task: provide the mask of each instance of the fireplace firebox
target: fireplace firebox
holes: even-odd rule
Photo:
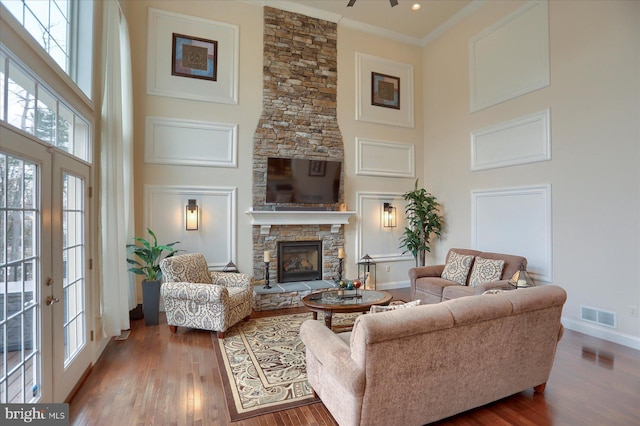
[[[277,282],[283,283],[288,282],[303,281],[322,280],[322,241],[283,241],[277,243],[277,267],[278,271],[277,276]]]

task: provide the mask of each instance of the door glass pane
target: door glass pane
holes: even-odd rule
[[[0,403],[27,403],[38,397],[40,352],[38,348],[39,338],[37,325],[39,321],[38,299],[39,249],[37,244],[38,232],[39,203],[36,198],[37,166],[24,160],[0,153],[0,186],[5,202],[0,203],[0,248],[2,252],[0,256]]]
[[[84,302],[85,280],[84,257],[84,182],[81,178],[65,173],[63,177],[63,286],[65,367],[69,364],[77,352],[86,345],[85,336],[85,324],[86,318]]]

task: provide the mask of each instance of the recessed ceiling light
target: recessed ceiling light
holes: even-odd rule
[[[421,7],[421,5],[417,3],[416,3],[411,6],[411,8],[414,12],[415,11],[419,10]]]

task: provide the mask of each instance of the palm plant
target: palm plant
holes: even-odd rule
[[[436,197],[429,193],[423,188],[418,189],[418,179],[417,179],[413,190],[403,194],[403,199],[408,202],[406,206],[405,212],[408,223],[404,230],[403,236],[400,241],[400,247],[407,249],[402,253],[411,252],[416,261],[416,266],[425,266],[425,253],[430,251],[430,239],[433,234],[440,237],[443,225],[443,217],[438,214],[441,206],[437,201]]]
[[[174,245],[179,243],[179,241],[174,242],[164,245],[159,245],[156,236],[151,229],[147,228],[148,233],[153,238],[152,242],[146,240],[140,237],[134,237],[134,240],[142,245],[132,244],[127,244],[127,249],[132,255],[136,256],[139,260],[128,258],[127,262],[133,266],[128,269],[129,272],[144,276],[146,280],[153,281],[160,280],[162,275],[159,264],[162,259],[170,257],[181,251],[173,248]]]

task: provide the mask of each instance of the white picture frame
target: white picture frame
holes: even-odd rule
[[[148,14],[147,55],[147,94],[168,97],[226,104],[238,104],[238,97],[239,29],[237,25],[229,24],[149,7]],[[186,77],[172,74],[172,46],[174,33],[217,41],[217,80],[213,81]]]
[[[481,190],[471,191],[471,224],[472,248],[483,251],[515,254],[525,256],[528,262],[527,269],[535,281],[553,282],[552,254],[553,250],[552,223],[552,192],[551,184]]]
[[[356,175],[376,176],[400,178],[415,178],[415,148],[414,144],[362,138],[356,137]]]
[[[365,254],[369,254],[376,262],[393,262],[410,261],[414,259],[410,253],[403,253],[403,249],[399,247],[398,242],[404,233],[404,227],[400,225],[406,223],[405,210],[406,204],[402,193],[388,192],[375,192],[363,191],[356,193],[357,214],[356,227],[356,258],[361,259]],[[382,208],[385,201],[396,207],[396,227],[384,228],[382,222]]]
[[[547,161],[551,160],[551,150],[550,109],[527,115],[505,122],[471,132],[471,171],[477,171]]]
[[[147,116],[145,120],[145,163],[154,164],[187,165],[200,166],[237,168],[238,138],[238,124],[221,123],[161,117]]]
[[[544,1],[529,1],[512,13],[479,33],[469,40],[470,112],[475,112],[543,88],[550,85],[550,60],[548,2]]]
[[[202,253],[206,259],[210,270],[222,271],[228,261],[237,259],[237,188],[222,186],[145,185],[143,189],[144,205],[144,227],[153,229],[159,241],[163,242],[180,241],[176,248],[192,253]],[[185,210],[189,199],[195,199],[199,209],[199,226],[197,231],[187,231],[185,225]],[[210,243],[215,240],[215,244]]]
[[[356,65],[356,107],[355,120],[395,126],[414,128],[413,69],[412,65],[374,56],[356,51],[355,57]],[[372,101],[372,73],[388,76],[393,79],[399,81],[398,100],[399,108],[374,105]]]

